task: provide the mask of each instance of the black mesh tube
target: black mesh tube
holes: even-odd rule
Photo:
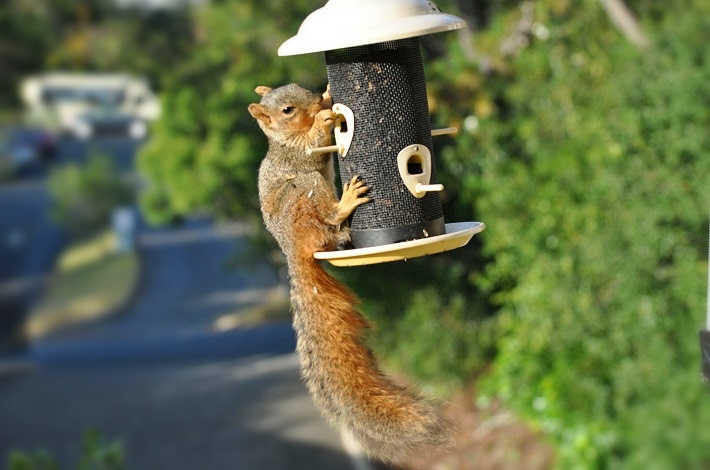
[[[342,181],[347,182],[355,175],[359,175],[369,187],[372,202],[361,206],[354,213],[351,222],[353,244],[357,248],[380,245],[444,234],[445,226],[439,193],[429,192],[422,198],[417,198],[408,191],[398,171],[397,156],[402,149],[413,144],[424,144],[432,153],[431,185],[437,183],[433,152],[425,79],[419,42],[417,38],[401,40],[326,52],[327,74],[334,103],[341,103],[352,109],[354,117],[353,141],[345,158],[337,157]]]

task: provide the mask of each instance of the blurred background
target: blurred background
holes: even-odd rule
[[[0,460],[10,469],[75,468],[372,468],[321,421],[300,381],[290,320],[283,258],[261,226],[255,175],[267,142],[245,109],[258,98],[253,88],[295,82],[322,92],[327,82],[322,54],[278,58],[276,50],[323,1],[249,0],[3,0],[0,9]],[[398,263],[333,271],[363,299],[363,309],[378,327],[367,338],[388,371],[448,401],[447,412],[460,427],[455,450],[404,469],[710,468],[710,395],[700,380],[697,336],[704,323],[710,205],[710,13],[707,2],[632,0],[440,0],[437,6],[468,21],[468,29],[422,38],[433,127],[458,127],[459,135],[435,139],[435,155],[447,222],[481,220],[488,228],[456,252]],[[323,25],[324,49],[335,26]]]

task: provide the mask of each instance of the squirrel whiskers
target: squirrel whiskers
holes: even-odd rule
[[[262,96],[261,102],[249,105],[249,113],[257,119],[269,142],[269,150],[259,169],[259,196],[265,225],[276,239],[286,257],[291,285],[290,294],[297,340],[297,350],[305,383],[316,405],[332,424],[347,428],[370,456],[394,462],[452,444],[451,427],[438,413],[436,407],[411,390],[394,384],[379,370],[374,355],[363,343],[363,336],[369,325],[356,308],[358,300],[346,287],[332,277],[313,256],[314,252],[339,249],[350,241],[350,234],[345,222],[355,208],[369,201],[365,194],[368,188],[356,177],[343,185],[343,196],[338,201],[334,191],[332,157],[328,154],[307,155],[305,149],[330,145],[335,116],[330,109],[332,101],[327,93],[323,96],[292,84],[275,89],[259,86],[255,91]]]

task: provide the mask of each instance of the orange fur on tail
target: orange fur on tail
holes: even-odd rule
[[[297,349],[305,382],[318,408],[332,424],[346,427],[369,455],[388,461],[400,461],[415,454],[445,447],[451,443],[451,429],[433,405],[411,390],[394,384],[380,372],[373,354],[362,342],[368,323],[356,309],[357,299],[347,288],[330,276],[313,257],[314,252],[337,249],[350,241],[346,220],[355,208],[369,201],[365,184],[357,178],[343,184],[343,196],[338,200],[334,194],[332,160],[329,154],[306,154],[305,149],[330,145],[334,116],[323,97],[294,85],[277,88],[259,87],[256,92],[262,96],[260,103],[250,105],[249,110],[269,139],[269,150],[259,169],[259,194],[262,213],[267,229],[273,234],[286,257],[289,269],[294,326],[297,336]]]

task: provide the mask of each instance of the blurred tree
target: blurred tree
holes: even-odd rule
[[[130,8],[118,8],[114,2],[107,0],[55,0],[51,2],[39,2],[20,0],[0,0],[0,85],[5,92],[0,95],[0,109],[16,110],[21,105],[17,91],[21,80],[28,75],[40,73],[47,70],[129,72],[147,76],[152,84],[159,88],[165,80],[170,78],[174,66],[183,59],[194,43],[191,16],[186,8],[165,10]]]
[[[47,57],[47,66],[51,68],[91,71],[128,71],[146,76],[159,88],[170,75],[172,69],[192,47],[194,40],[189,10],[185,8],[166,9],[119,8],[112,2],[104,0],[85,0],[72,4],[72,9],[54,7],[46,9],[54,25],[57,42]]]
[[[26,75],[40,69],[43,64],[45,55],[51,44],[48,19],[41,8],[33,2],[27,2],[19,0],[0,0],[0,71],[0,91],[0,110],[19,108],[19,99],[18,88],[20,80]]]
[[[495,358],[488,391],[501,396],[560,443],[560,468],[706,468],[710,461],[710,405],[698,379],[697,329],[702,318],[705,292],[710,163],[706,156],[710,148],[709,78],[707,5],[692,0],[663,6],[649,2],[630,2],[649,38],[648,50],[640,50],[624,37],[598,1],[553,0],[528,3],[497,16],[475,39],[474,61],[455,40],[448,55],[431,65],[432,103],[442,125],[455,124],[464,131],[440,153],[444,163],[441,179],[469,213],[479,214],[489,227],[479,238],[491,260],[482,276],[471,272],[469,281],[499,307]]]
[[[98,430],[88,429],[83,434],[82,452],[76,465],[76,470],[122,470],[126,468],[124,446],[120,440],[108,441]],[[7,470],[59,470],[59,466],[53,456],[46,451],[42,450],[32,453],[26,453],[12,450],[7,457]]]
[[[52,199],[51,215],[54,220],[65,227],[74,235],[79,237],[89,235],[110,226],[112,211],[118,207],[131,204],[133,200],[134,186],[117,174],[113,161],[109,156],[91,154],[85,167],[74,164],[67,165],[56,169],[49,175],[49,188]]]
[[[257,85],[276,86],[296,81],[308,87],[325,89],[325,68],[320,57],[314,54],[298,57],[278,57],[276,52],[279,45],[296,32],[301,21],[313,8],[312,3],[304,0],[286,2],[279,0],[233,0],[216,3],[194,11],[195,47],[172,70],[161,98],[165,116],[153,127],[153,137],[140,153],[139,166],[149,185],[141,198],[142,207],[152,222],[166,222],[201,209],[216,216],[256,215],[258,206],[256,183],[257,168],[266,151],[266,143],[257,126],[246,110],[249,104],[259,98],[253,91]]]

